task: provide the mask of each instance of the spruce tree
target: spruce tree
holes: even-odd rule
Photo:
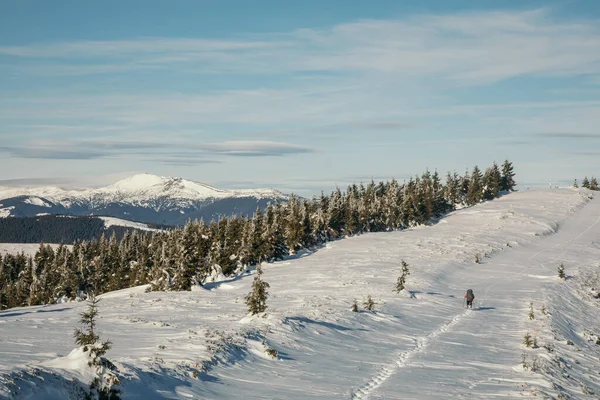
[[[577,178],[576,180],[575,178],[573,186],[574,188],[578,188],[579,187],[577,182]]]
[[[505,160],[502,167],[502,174],[501,181],[500,190],[505,191],[513,191],[516,184],[514,180],[515,173],[513,171],[513,166],[511,162],[507,160]]]
[[[600,190],[600,188],[598,184],[597,179],[593,176],[592,175],[589,187],[591,191],[592,190],[596,191]]]
[[[373,311],[376,304],[372,298],[371,295],[368,295],[368,296],[364,303],[363,304],[365,310],[369,311]]]
[[[564,268],[564,264],[561,263],[558,268],[558,274],[559,278],[564,280],[566,277]]]
[[[587,176],[586,176],[582,182],[582,187],[584,188],[588,188],[589,190],[590,186],[590,183]]]
[[[483,178],[480,169],[476,165],[472,171],[470,181],[468,187],[466,202],[467,205],[473,205],[477,204],[481,201],[483,192],[483,188],[482,181]]]
[[[76,329],[74,333],[75,341],[77,345],[83,347],[83,351],[89,354],[89,359],[88,366],[94,368],[96,375],[90,385],[90,392],[87,399],[110,400],[119,400],[121,391],[116,388],[119,384],[119,380],[111,370],[111,363],[103,357],[111,347],[111,341],[101,341],[96,329],[96,320],[99,314],[98,307],[98,299],[91,295],[88,301],[88,305],[87,310],[81,313],[80,323],[83,325],[84,330]]]
[[[262,269],[260,265],[258,265],[252,286],[252,290],[245,298],[245,302],[248,307],[248,311],[253,315],[264,312],[267,308],[266,301],[268,297],[268,293],[267,288],[269,288],[269,284],[267,282],[263,281],[261,277],[263,273]]]
[[[408,265],[403,259],[401,262],[402,268],[402,272],[400,276],[398,278],[395,289],[396,293],[400,293],[401,291],[405,289],[405,285],[407,277],[410,274],[408,269]]]

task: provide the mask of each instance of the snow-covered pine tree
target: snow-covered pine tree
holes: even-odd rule
[[[258,265],[256,271],[256,275],[254,278],[252,285],[252,290],[245,298],[245,302],[248,307],[248,311],[253,315],[264,312],[267,308],[266,301],[268,297],[268,292],[269,284],[262,280],[262,276],[263,272],[261,266],[262,265]]]
[[[564,280],[566,277],[565,273],[564,264],[561,263],[558,268],[558,276],[559,278]]]
[[[600,190],[600,188],[598,184],[597,180],[593,175],[591,178],[589,187],[591,191],[592,190],[596,191]]]
[[[193,285],[197,283],[196,275],[201,263],[201,259],[199,254],[197,245],[200,239],[199,234],[199,224],[197,220],[187,222],[184,228],[180,246],[180,257],[178,257],[178,262],[172,284],[172,290],[181,291],[189,291]]]
[[[94,369],[96,375],[90,385],[89,399],[97,400],[119,400],[121,391],[117,388],[120,382],[112,370],[112,363],[103,357],[111,347],[111,341],[101,341],[99,336],[95,329],[98,315],[98,300],[95,296],[91,295],[88,300],[88,309],[80,314],[80,323],[83,327],[83,330],[76,328],[74,333],[75,343],[83,348],[83,352],[89,356],[88,366]]]
[[[589,190],[590,186],[590,183],[587,176],[585,177],[584,178],[582,182],[582,185],[580,185],[584,188],[588,188]]]
[[[358,201],[354,191],[357,190],[356,185],[349,185],[348,188],[348,193],[344,200],[343,209],[343,215],[345,231],[346,235],[351,236],[355,234],[358,230],[359,225],[358,216]]]
[[[575,179],[573,185],[574,188],[578,188],[579,187],[577,181],[577,179]]]
[[[300,202],[297,195],[291,195],[286,206],[285,229],[285,238],[287,246],[290,250],[290,253],[294,254],[301,248],[302,228],[301,221]]]
[[[368,295],[368,296],[364,303],[363,304],[365,310],[369,311],[373,311],[376,304],[372,298],[371,295]]]
[[[502,174],[501,181],[500,190],[505,191],[513,191],[516,184],[514,180],[515,173],[513,171],[513,165],[509,160],[505,160],[502,166]]]
[[[313,234],[311,220],[311,216],[313,212],[310,201],[304,200],[301,205],[302,230],[301,242],[301,246],[305,248],[310,248],[316,245],[316,239]]]
[[[483,178],[480,170],[478,166],[475,166],[472,171],[467,194],[466,205],[473,205],[477,204],[481,201],[483,192],[483,188],[482,181]]]
[[[468,196],[470,183],[471,179],[469,172],[466,169],[465,173],[461,179],[460,177],[460,193],[461,199],[460,204],[464,204],[466,205],[468,204],[467,200]]]
[[[30,294],[31,286],[33,282],[33,271],[34,269],[32,257],[28,257],[27,260],[26,267],[19,273],[18,280],[16,284],[16,290],[18,298],[16,299],[18,306],[29,306]],[[0,284],[0,290],[2,285]]]
[[[395,289],[396,293],[399,293],[405,289],[405,285],[407,277],[410,273],[408,268],[408,264],[403,260],[401,260],[402,271],[400,276],[398,278]]]
[[[449,208],[448,211],[455,209],[456,205],[460,203],[460,189],[458,177],[457,173],[455,171],[452,175],[450,172],[447,172],[445,180],[444,196],[447,200],[449,204]]]
[[[483,179],[484,190],[483,195],[484,200],[492,200],[497,197],[500,190],[501,182],[501,175],[498,167],[495,161],[492,166],[486,170]]]

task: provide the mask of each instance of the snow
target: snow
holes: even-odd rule
[[[17,254],[22,252],[26,254],[24,255],[34,256],[38,250],[41,244],[31,243],[0,243],[0,255],[11,254]],[[58,244],[52,244],[44,243],[44,245],[49,245],[55,249],[60,245]],[[73,245],[64,245],[71,249]]]
[[[106,190],[114,189],[116,191],[133,191],[142,190],[156,185],[160,185],[164,183],[165,178],[158,176],[150,174],[137,174],[122,180],[114,184],[107,187]]]
[[[50,207],[52,206],[41,199],[42,198],[36,197],[28,197],[24,202],[28,204],[44,207]]]
[[[11,212],[14,208],[14,206],[9,206],[11,207],[0,208],[0,218],[5,218],[10,217],[11,213]]]
[[[75,204],[91,202],[97,206],[114,202],[123,202],[136,205],[147,205],[166,198],[171,199],[173,203],[183,207],[190,206],[193,202],[234,197],[252,197],[259,198],[272,197],[284,199],[286,196],[276,190],[264,189],[223,190],[198,182],[178,178],[157,176],[150,174],[137,174],[108,186],[102,188],[75,190],[67,190],[55,187],[23,188],[0,187],[0,200],[21,196],[29,196],[24,202],[46,207],[51,207],[39,197],[68,208]],[[0,217],[3,213],[0,209]]]
[[[600,392],[600,345],[595,344],[600,332],[600,301],[594,297],[600,287],[600,197],[590,199],[589,192],[564,189],[518,192],[487,203],[454,212],[435,225],[398,232],[368,234],[333,242],[313,253],[307,252],[284,261],[263,265],[263,279],[270,283],[267,316],[248,316],[243,297],[249,292],[255,272],[211,283],[190,292],[146,292],[144,286],[101,295],[98,329],[101,337],[114,343],[107,356],[119,369],[125,398],[278,399],[336,399],[545,398],[596,398]],[[53,390],[64,393],[73,377],[86,381],[85,370],[80,371],[72,334],[86,303],[68,303],[49,306],[18,308],[0,312],[0,394],[9,392],[11,380],[20,386],[21,398],[35,398]],[[393,291],[403,259],[410,265],[406,291],[399,295]],[[361,305],[369,294],[376,302],[375,312],[350,312],[354,300]],[[474,311],[463,309],[463,296],[468,287],[475,291]],[[527,331],[537,339],[539,348],[527,348],[521,343]],[[565,263],[566,281],[556,277],[559,263]],[[535,319],[528,319],[530,301],[534,306]],[[279,352],[275,358],[265,352],[271,347]],[[482,263],[473,262],[477,253]]]
[[[159,231],[158,229],[150,228],[147,224],[130,221],[117,218],[113,217],[97,217],[104,221],[105,228],[108,228],[112,226],[119,226],[138,229],[148,231]]]

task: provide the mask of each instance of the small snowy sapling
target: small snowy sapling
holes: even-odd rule
[[[559,267],[558,268],[558,274],[559,278],[564,280],[566,277],[564,269],[564,264],[561,263]]]
[[[374,309],[375,303],[370,294],[367,298],[367,299],[363,304],[365,310],[369,311],[373,311]]]
[[[351,311],[354,312],[358,312],[358,305],[356,301],[357,300],[355,300],[351,308]]]
[[[408,264],[403,260],[401,261],[402,265],[402,273],[398,278],[395,289],[396,293],[400,293],[401,291],[405,289],[405,285],[407,277],[410,273],[408,269]]]
[[[121,391],[116,388],[120,383],[116,375],[112,372],[114,365],[108,360],[103,357],[111,347],[111,341],[101,341],[99,336],[95,330],[97,317],[99,313],[98,308],[98,299],[92,294],[88,300],[88,306],[87,310],[81,313],[80,323],[84,326],[84,331],[76,328],[74,335],[76,344],[83,347],[83,351],[89,354],[88,366],[95,369],[95,376],[90,385],[90,392],[87,399],[114,400],[119,400]]]
[[[261,279],[263,273],[262,269],[259,264],[256,270],[257,274],[253,282],[252,287],[252,291],[245,297],[245,301],[248,306],[248,311],[253,315],[263,312],[267,309],[266,301],[268,297],[268,293],[267,288],[269,288],[269,284]]]
[[[530,320],[536,319],[535,318],[533,307],[533,302],[530,302],[529,309],[529,313],[528,315]]]

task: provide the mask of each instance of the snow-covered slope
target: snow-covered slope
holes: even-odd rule
[[[40,247],[40,243],[0,243],[0,255],[4,256],[6,254],[16,254],[23,253],[27,256],[31,256],[33,257]],[[56,249],[60,244],[44,243],[44,245],[49,245]],[[65,245],[69,248],[72,248],[72,245]]]
[[[146,224],[129,221],[117,218],[111,217],[98,217],[104,221],[105,228],[108,228],[112,226],[119,226],[129,228],[134,228],[140,230],[157,232],[160,229],[151,228]]]
[[[600,333],[600,300],[593,298],[600,284],[600,197],[589,200],[589,193],[566,190],[517,192],[489,203],[457,211],[435,225],[402,232],[369,234],[333,242],[312,254],[304,253],[286,261],[264,265],[264,280],[270,284],[267,316],[248,317],[243,299],[250,289],[254,273],[185,293],[145,293],[143,287],[105,294],[100,304],[99,332],[115,344],[107,355],[119,369],[125,399],[191,398],[206,399],[336,399],[547,398],[596,399],[600,393],[600,345],[596,344]],[[73,346],[72,332],[86,304],[72,303],[51,306],[11,309],[0,313],[0,393],[17,398],[66,398],[75,391],[71,378],[86,379],[77,369],[67,368]],[[403,259],[410,265],[406,292],[393,292]],[[356,299],[360,306],[369,294],[377,303],[375,312],[350,312],[350,307]],[[475,290],[475,310],[464,310],[462,296],[468,287]],[[522,343],[526,332],[537,339],[538,348],[526,348]],[[558,264],[565,264],[567,280],[557,279]],[[267,346],[278,351],[276,360],[264,353]],[[533,302],[534,319],[529,319],[529,303]],[[474,263],[477,254],[482,263]]]
[[[272,197],[276,196],[285,197],[281,193],[273,189],[231,190],[217,189],[205,184],[180,178],[164,177],[148,174],[137,174],[108,186],[96,189],[80,190],[67,190],[55,187],[23,188],[14,188],[0,187],[0,199],[27,196],[26,203],[47,206],[42,199],[46,199],[54,203],[59,203],[66,207],[72,204],[92,200],[99,204],[112,202],[117,200],[129,202],[133,204],[147,202],[164,197],[170,197],[176,199],[193,201],[229,197]]]
[[[55,187],[25,188],[14,188],[0,187],[0,217],[17,216],[15,217],[34,216],[39,213],[86,215],[103,215],[146,222],[169,224],[181,224],[190,218],[204,218],[209,220],[220,215],[243,214],[251,213],[259,206],[263,207],[269,201],[285,201],[287,196],[278,191],[271,189],[222,190],[201,183],[180,178],[163,177],[147,174],[138,174],[105,187],[86,190],[67,190]],[[203,214],[202,209],[208,210]]]

